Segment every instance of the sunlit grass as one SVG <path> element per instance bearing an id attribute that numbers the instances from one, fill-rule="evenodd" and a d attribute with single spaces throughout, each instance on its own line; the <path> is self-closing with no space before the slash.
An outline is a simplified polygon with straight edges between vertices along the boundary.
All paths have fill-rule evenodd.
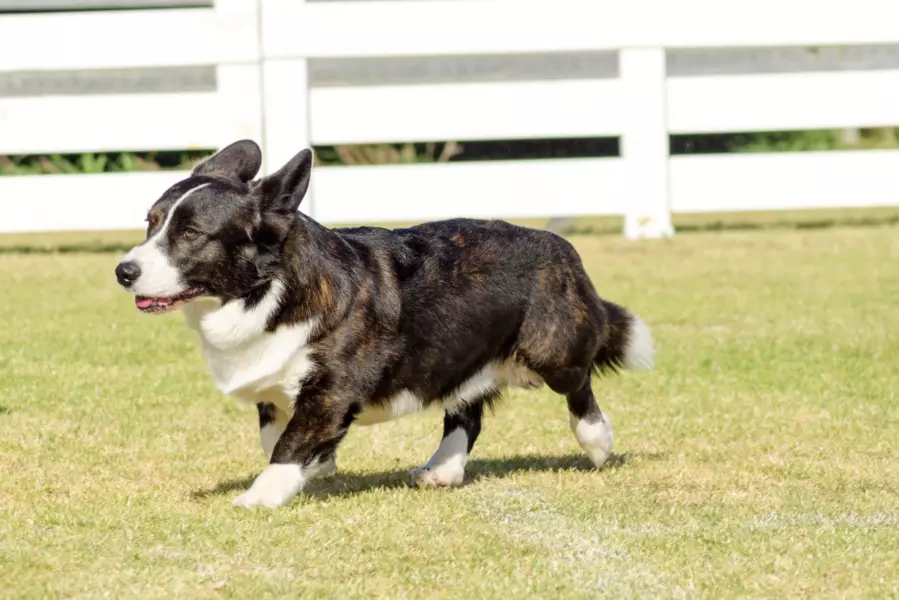
<path id="1" fill-rule="evenodd" d="M 629 243 L 615 236 L 573 237 L 601 294 L 632 308 L 651 325 L 659 350 L 654 373 L 613 377 L 594 383 L 597 395 L 615 427 L 616 453 L 610 468 L 592 472 L 568 428 L 565 401 L 546 391 L 511 393 L 496 415 L 487 418 L 462 489 L 433 491 L 407 489 L 407 470 L 426 461 L 440 439 L 441 417 L 435 412 L 352 432 L 339 452 L 337 475 L 316 482 L 289 506 L 276 512 L 238 510 L 229 504 L 264 466 L 253 410 L 215 392 L 193 338 L 177 315 L 155 318 L 138 315 L 112 276 L 117 254 L 1 254 L 0 262 L 0 595 L 12 598 L 83 597 L 379 597 L 391 598 L 766 597 L 894 598 L 899 592 L 899 339 L 899 228 L 870 227 L 685 234 L 670 240 Z"/>

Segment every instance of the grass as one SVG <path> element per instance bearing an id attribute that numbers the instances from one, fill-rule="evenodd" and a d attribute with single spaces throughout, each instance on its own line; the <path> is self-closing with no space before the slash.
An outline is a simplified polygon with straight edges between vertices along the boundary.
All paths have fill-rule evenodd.
<path id="1" fill-rule="evenodd" d="M 899 313 L 898 229 L 888 226 L 800 230 L 731 231 L 639 243 L 601 236 L 572 236 L 601 294 L 633 308 L 652 326 L 659 351 L 656 371 L 608 378 L 594 385 L 616 429 L 616 456 L 603 472 L 591 471 L 568 428 L 564 401 L 546 391 L 511 393 L 497 415 L 487 418 L 463 488 L 443 492 L 405 488 L 407 470 L 426 461 L 440 439 L 440 415 L 429 413 L 350 433 L 339 454 L 337 475 L 314 482 L 307 493 L 279 512 L 237 510 L 230 503 L 265 465 L 257 439 L 255 411 L 214 392 L 194 340 L 177 315 L 154 318 L 138 315 L 113 280 L 114 253 L 1 254 L 0 264 L 0 505 L 0 596 L 9 598 L 184 597 L 586 598 L 591 597 L 814 598 L 882 598 L 899 596 Z"/>

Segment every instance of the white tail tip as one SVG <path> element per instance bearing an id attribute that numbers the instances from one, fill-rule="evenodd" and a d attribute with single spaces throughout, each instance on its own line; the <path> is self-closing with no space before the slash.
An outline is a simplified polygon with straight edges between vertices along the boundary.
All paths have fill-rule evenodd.
<path id="1" fill-rule="evenodd" d="M 628 369 L 638 371 L 647 371 L 653 368 L 655 351 L 652 340 L 651 332 L 647 326 L 639 317 L 632 315 L 631 324 L 628 333 L 628 338 L 623 351 L 623 358 L 624 366 Z"/>

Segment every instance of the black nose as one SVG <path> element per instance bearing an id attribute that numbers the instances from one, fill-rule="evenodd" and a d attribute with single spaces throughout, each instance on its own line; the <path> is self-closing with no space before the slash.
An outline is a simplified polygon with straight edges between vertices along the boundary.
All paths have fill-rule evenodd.
<path id="1" fill-rule="evenodd" d="M 129 287 L 140 277 L 141 272 L 140 268 L 136 262 L 131 261 L 127 262 L 123 262 L 118 264 L 115 270 L 116 277 L 120 285 L 124 287 Z"/>

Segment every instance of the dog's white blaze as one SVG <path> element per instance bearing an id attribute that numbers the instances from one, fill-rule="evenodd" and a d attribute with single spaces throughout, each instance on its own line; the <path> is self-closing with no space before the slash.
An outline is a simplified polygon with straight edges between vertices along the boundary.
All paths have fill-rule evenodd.
<path id="1" fill-rule="evenodd" d="M 607 415 L 603 414 L 602 419 L 592 423 L 569 414 L 569 424 L 577 440 L 588 456 L 597 468 L 601 467 L 607 460 L 611 453 L 613 446 L 613 434 L 611 425 Z"/>
<path id="2" fill-rule="evenodd" d="M 313 365 L 307 343 L 318 322 L 316 318 L 290 326 L 282 326 L 273 332 L 264 331 L 269 319 L 279 306 L 284 287 L 280 281 L 274 281 L 264 299 L 252 308 L 247 308 L 242 299 L 222 305 L 216 301 L 198 300 L 184 307 L 186 324 L 198 333 L 202 350 L 216 386 L 221 392 L 250 403 L 271 402 L 288 415 L 292 414 L 292 403 L 298 393 L 302 382 L 312 369 Z"/>
<path id="3" fill-rule="evenodd" d="M 458 427 L 447 436 L 443 438 L 437 450 L 424 466 L 411 471 L 412 485 L 418 487 L 441 486 L 451 486 L 460 485 L 464 478 L 464 471 L 468 456 L 468 436 L 464 429 Z"/>
<path id="4" fill-rule="evenodd" d="M 623 361 L 626 368 L 637 371 L 646 371 L 652 369 L 654 360 L 655 351 L 653 345 L 651 333 L 647 325 L 638 316 L 632 316 L 630 326 L 628 332 L 628 338 L 623 351 Z"/>
<path id="5" fill-rule="evenodd" d="M 302 490 L 307 478 L 303 468 L 296 464 L 270 464 L 256 479 L 248 491 L 233 500 L 234 505 L 248 508 L 261 505 L 270 508 L 275 508 L 285 505 L 291 500 Z"/>
<path id="6" fill-rule="evenodd" d="M 175 212 L 178 206 L 193 193 L 209 185 L 205 183 L 189 190 L 174 202 L 168 212 L 162 225 L 156 233 L 147 240 L 131 249 L 123 258 L 123 262 L 135 261 L 140 268 L 141 276 L 134 282 L 129 291 L 137 295 L 156 297 L 171 297 L 186 291 L 179 272 L 171 263 L 169 259 L 162 251 L 161 241 L 166 234 Z"/>

